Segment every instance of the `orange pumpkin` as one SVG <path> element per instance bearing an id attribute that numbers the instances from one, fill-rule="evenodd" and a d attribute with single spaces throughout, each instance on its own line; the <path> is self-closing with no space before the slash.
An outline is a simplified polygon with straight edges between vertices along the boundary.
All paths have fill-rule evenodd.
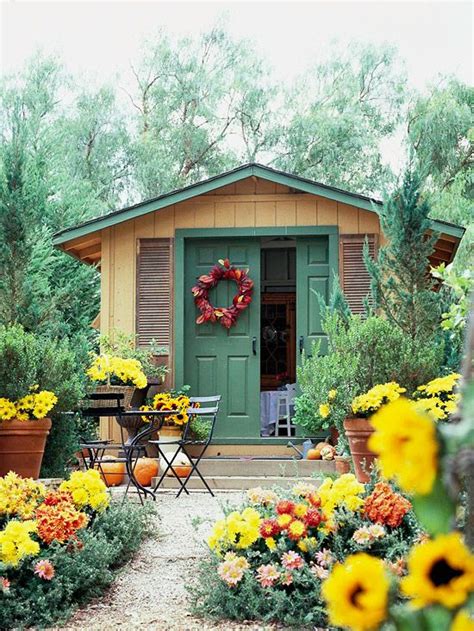
<path id="1" fill-rule="evenodd" d="M 327 445 L 321 449 L 320 453 L 323 460 L 333 460 L 335 455 L 335 448 L 329 445 Z"/>
<path id="2" fill-rule="evenodd" d="M 137 481 L 143 486 L 150 486 L 153 478 L 157 476 L 159 469 L 159 465 L 158 461 L 152 458 L 141 457 L 143 458 L 139 458 L 134 468 L 134 476 Z"/>
<path id="3" fill-rule="evenodd" d="M 178 477 L 182 478 L 186 478 L 189 474 L 191 470 L 191 465 L 173 465 L 173 469 Z"/>
<path id="4" fill-rule="evenodd" d="M 306 458 L 309 460 L 317 460 L 321 459 L 321 454 L 320 450 L 316 448 L 313 448 L 308 450 Z"/>
<path id="5" fill-rule="evenodd" d="M 316 445 L 316 449 L 320 450 L 327 446 L 330 446 L 328 442 L 322 441 L 324 442 L 320 442 Z"/>
<path id="6" fill-rule="evenodd" d="M 96 465 L 96 469 L 98 469 L 105 484 L 109 487 L 117 486 L 123 483 L 126 471 L 126 467 L 124 462 L 120 462 L 112 461 L 108 462 L 104 460 L 100 465 Z"/>

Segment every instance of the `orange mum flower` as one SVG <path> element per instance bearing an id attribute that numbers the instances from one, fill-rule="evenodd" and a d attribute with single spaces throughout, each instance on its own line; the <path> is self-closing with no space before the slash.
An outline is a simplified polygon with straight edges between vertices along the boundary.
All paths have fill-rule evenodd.
<path id="1" fill-rule="evenodd" d="M 374 523 L 378 523 L 394 527 L 398 527 L 406 514 L 411 508 L 411 504 L 406 498 L 399 494 L 394 492 L 390 485 L 385 482 L 380 482 L 375 485 L 374 491 L 366 498 L 365 503 L 364 511 L 367 518 Z"/>
<path id="2" fill-rule="evenodd" d="M 44 503 L 40 505 L 36 511 L 37 529 L 38 536 L 47 544 L 56 541 L 63 543 L 75 537 L 78 530 L 87 526 L 88 518 L 86 514 L 77 510 L 68 497 L 68 493 L 50 493 L 45 499 Z"/>
<path id="3" fill-rule="evenodd" d="M 277 503 L 276 508 L 276 512 L 281 515 L 282 514 L 292 514 L 294 510 L 295 506 L 295 505 L 292 501 L 288 500 L 281 500 Z"/>

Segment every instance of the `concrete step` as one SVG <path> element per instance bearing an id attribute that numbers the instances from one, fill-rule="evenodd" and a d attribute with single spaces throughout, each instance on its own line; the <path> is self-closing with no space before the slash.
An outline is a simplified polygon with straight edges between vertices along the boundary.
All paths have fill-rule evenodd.
<path id="1" fill-rule="evenodd" d="M 247 490 L 254 487 L 270 488 L 275 487 L 288 488 L 293 486 L 296 482 L 294 478 L 284 478 L 272 476 L 264 477 L 236 476 L 204 476 L 211 489 L 220 490 Z M 188 490 L 201 490 L 206 489 L 198 476 L 193 476 L 187 483 Z M 178 480 L 174 477 L 166 477 L 160 488 L 167 489 L 178 489 L 179 485 Z M 299 482 L 305 482 L 313 484 L 317 487 L 321 483 L 321 479 L 306 477 L 298 479 Z M 153 485 L 157 480 L 153 480 Z"/>
<path id="2" fill-rule="evenodd" d="M 313 475 L 331 473 L 335 473 L 335 465 L 334 461 L 317 461 L 282 459 L 236 458 L 203 458 L 199 465 L 199 469 L 204 476 L 231 476 L 254 477 L 268 477 L 289 478 L 310 477 Z"/>

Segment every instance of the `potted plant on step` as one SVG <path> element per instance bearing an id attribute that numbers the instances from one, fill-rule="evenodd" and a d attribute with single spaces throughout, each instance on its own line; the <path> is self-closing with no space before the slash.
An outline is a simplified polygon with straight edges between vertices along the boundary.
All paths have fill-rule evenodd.
<path id="1" fill-rule="evenodd" d="M 74 407 L 83 394 L 75 357 L 67 341 L 37 335 L 27 332 L 19 324 L 11 326 L 0 326 L 0 379 L 0 476 L 6 475 L 11 469 L 20 476 L 38 478 L 48 435 L 51 431 L 56 452 L 65 453 L 69 443 L 61 442 L 62 435 L 57 432 L 64 422 L 74 425 L 74 418 L 59 419 L 59 414 Z M 51 468 L 57 460 L 57 454 L 49 452 L 47 465 Z M 71 455 L 75 445 L 71 444 Z"/>
<path id="2" fill-rule="evenodd" d="M 406 390 L 394 381 L 382 384 L 378 384 L 365 393 L 354 398 L 351 405 L 352 415 L 347 417 L 344 421 L 344 428 L 348 441 L 356 475 L 359 481 L 365 483 L 369 481 L 370 475 L 370 467 L 374 461 L 376 455 L 368 448 L 368 439 L 374 430 L 370 422 L 370 416 L 387 403 L 398 399 Z"/>

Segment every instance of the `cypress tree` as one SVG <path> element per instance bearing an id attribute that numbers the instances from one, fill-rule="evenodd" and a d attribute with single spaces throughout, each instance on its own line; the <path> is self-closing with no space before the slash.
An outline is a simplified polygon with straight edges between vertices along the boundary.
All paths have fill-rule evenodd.
<path id="1" fill-rule="evenodd" d="M 434 281 L 429 273 L 429 257 L 433 250 L 437 235 L 430 232 L 429 205 L 421 196 L 421 179 L 415 171 L 409 169 L 405 174 L 401 185 L 385 202 L 380 213 L 381 226 L 388 243 L 381 247 L 376 260 L 372 260 L 369 255 L 367 245 L 364 250 L 364 261 L 371 278 L 371 291 L 374 307 L 394 325 L 402 329 L 414 343 L 427 342 L 435 337 L 440 317 L 439 296 L 433 289 Z"/>

